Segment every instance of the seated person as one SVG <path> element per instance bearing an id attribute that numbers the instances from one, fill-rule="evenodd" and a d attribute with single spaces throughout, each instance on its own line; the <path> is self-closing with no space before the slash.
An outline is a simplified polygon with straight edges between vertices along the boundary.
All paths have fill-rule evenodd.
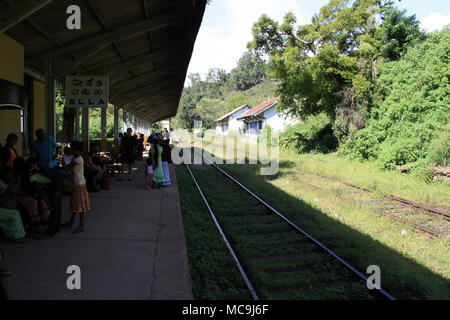
<path id="1" fill-rule="evenodd" d="M 31 227 L 33 227 L 33 224 L 40 221 L 40 216 L 38 212 L 38 203 L 36 199 L 23 188 L 24 182 L 28 181 L 29 177 L 26 166 L 26 160 L 20 157 L 14 160 L 13 167 L 13 180 L 12 185 L 15 189 L 15 193 L 11 193 L 14 197 L 26 210 L 30 219 Z M 45 213 L 45 217 L 48 218 L 50 212 L 47 210 Z"/>
<path id="2" fill-rule="evenodd" d="M 18 154 L 15 148 L 16 143 L 17 145 L 18 138 L 16 134 L 12 133 L 7 136 L 7 137 L 5 146 L 1 147 L 0 150 L 0 163 L 2 166 L 13 167 L 13 163 L 16 158 L 17 158 Z"/>
<path id="3" fill-rule="evenodd" d="M 89 151 L 88 158 L 88 165 L 93 171 L 95 178 L 96 181 L 100 181 L 103 177 L 104 169 L 105 165 L 104 162 L 99 153 L 99 149 L 95 146 L 90 153 Z"/>
<path id="4" fill-rule="evenodd" d="M 12 181 L 13 177 L 12 169 L 8 167 L 3 166 L 0 170 L 0 229 L 5 237 L 11 240 L 19 242 L 24 240 L 25 234 L 25 230 L 24 225 L 22 222 L 21 213 L 17 210 L 18 204 L 17 200 L 7 194 L 11 189 L 10 182 Z"/>
<path id="5" fill-rule="evenodd" d="M 26 233 L 23 224 L 21 220 L 21 216 L 18 210 L 14 209 L 8 209 L 0 207 L 0 229 L 3 235 L 9 240 L 16 242 L 24 242 Z"/>

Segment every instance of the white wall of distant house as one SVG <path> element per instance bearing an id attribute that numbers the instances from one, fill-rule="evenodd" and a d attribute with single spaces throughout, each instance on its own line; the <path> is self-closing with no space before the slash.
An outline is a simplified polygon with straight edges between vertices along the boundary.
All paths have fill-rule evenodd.
<path id="1" fill-rule="evenodd" d="M 247 106 L 243 108 L 234 113 L 235 114 L 230 115 L 229 120 L 229 126 L 228 130 L 231 131 L 239 132 L 239 129 L 243 129 L 244 128 L 244 124 L 243 121 L 239 120 L 237 120 L 237 116 L 238 117 L 249 110 L 250 110 L 250 107 Z"/>
<path id="2" fill-rule="evenodd" d="M 270 108 L 264 112 L 264 126 L 269 125 L 273 131 L 279 132 L 283 131 L 287 126 L 297 123 L 295 122 L 299 121 L 289 116 L 285 118 L 285 116 L 281 113 L 276 111 L 276 105 L 275 105 Z"/>
<path id="3" fill-rule="evenodd" d="M 285 130 L 289 126 L 298 122 L 299 121 L 289 116 L 287 117 L 283 114 L 276 111 L 276 105 L 275 105 L 264 111 L 263 116 L 264 116 L 263 127 L 269 125 L 274 132 L 280 132 Z M 255 136 L 259 134 L 261 130 L 257 124 L 256 129 L 247 129 L 247 135 L 251 136 Z"/>
<path id="4" fill-rule="evenodd" d="M 227 135 L 229 131 L 230 132 L 232 131 L 235 132 L 239 132 L 239 129 L 243 129 L 244 128 L 244 124 L 242 120 L 237 120 L 237 116 L 238 117 L 247 111 L 250 110 L 250 106 L 246 106 L 234 113 L 229 116 L 227 120 L 228 127 L 226 131 L 222 130 L 222 124 L 218 125 L 216 128 L 216 133 L 219 134 Z"/>

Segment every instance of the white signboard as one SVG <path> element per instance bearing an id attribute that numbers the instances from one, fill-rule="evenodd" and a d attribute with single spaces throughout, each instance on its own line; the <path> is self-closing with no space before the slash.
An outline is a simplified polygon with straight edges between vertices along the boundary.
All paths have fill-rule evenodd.
<path id="1" fill-rule="evenodd" d="M 71 107 L 96 107 L 105 108 L 108 106 L 109 94 L 109 81 L 108 77 L 100 76 L 66 76 L 66 88 L 65 92 L 66 100 L 66 106 Z"/>

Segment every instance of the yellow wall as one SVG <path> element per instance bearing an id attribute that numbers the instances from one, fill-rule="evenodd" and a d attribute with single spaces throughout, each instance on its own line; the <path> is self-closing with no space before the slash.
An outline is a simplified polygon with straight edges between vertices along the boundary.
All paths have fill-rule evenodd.
<path id="1" fill-rule="evenodd" d="M 0 34 L 0 78 L 20 85 L 24 85 L 24 47 L 19 43 L 3 34 Z M 15 133 L 19 138 L 17 149 L 20 155 L 21 153 L 22 140 L 21 138 L 20 111 L 16 110 L 0 110 L 0 140 L 3 146 L 6 136 L 10 133 Z"/>
<path id="2" fill-rule="evenodd" d="M 19 43 L 3 34 L 0 34 L 0 78 L 20 85 L 24 85 L 24 47 Z"/>
<path id="3" fill-rule="evenodd" d="M 34 137 L 34 131 L 39 128 L 45 129 L 45 85 L 43 82 L 33 79 L 33 128 L 31 128 L 33 137 Z"/>

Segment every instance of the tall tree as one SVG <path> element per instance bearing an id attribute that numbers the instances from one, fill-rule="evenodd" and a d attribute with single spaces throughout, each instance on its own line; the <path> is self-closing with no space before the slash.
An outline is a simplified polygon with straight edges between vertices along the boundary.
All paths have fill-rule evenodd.
<path id="1" fill-rule="evenodd" d="M 325 112 L 333 119 L 346 115 L 345 132 L 352 124 L 358 128 L 364 126 L 364 121 L 351 121 L 366 114 L 370 105 L 371 93 L 376 72 L 376 59 L 384 54 L 390 58 L 395 58 L 397 52 L 402 52 L 405 45 L 418 36 L 416 17 L 406 17 L 394 7 L 393 1 L 371 0 L 330 0 L 328 4 L 320 9 L 319 13 L 314 15 L 310 24 L 296 26 L 296 19 L 293 13 L 287 13 L 281 24 L 265 15 L 261 16 L 252 28 L 253 40 L 247 45 L 256 55 L 270 55 L 269 75 L 280 80 L 277 91 L 283 97 L 279 106 L 289 113 L 303 117 Z M 373 20 L 378 16 L 382 22 L 381 27 Z M 395 27 L 395 21 L 401 21 L 402 27 Z M 393 40 L 398 44 L 391 48 Z"/>
<path id="2" fill-rule="evenodd" d="M 237 64 L 237 67 L 233 69 L 230 75 L 230 80 L 234 90 L 244 91 L 262 82 L 265 76 L 266 72 L 266 65 L 265 61 L 258 56 L 253 54 L 251 51 L 247 51 L 242 55 Z"/>

